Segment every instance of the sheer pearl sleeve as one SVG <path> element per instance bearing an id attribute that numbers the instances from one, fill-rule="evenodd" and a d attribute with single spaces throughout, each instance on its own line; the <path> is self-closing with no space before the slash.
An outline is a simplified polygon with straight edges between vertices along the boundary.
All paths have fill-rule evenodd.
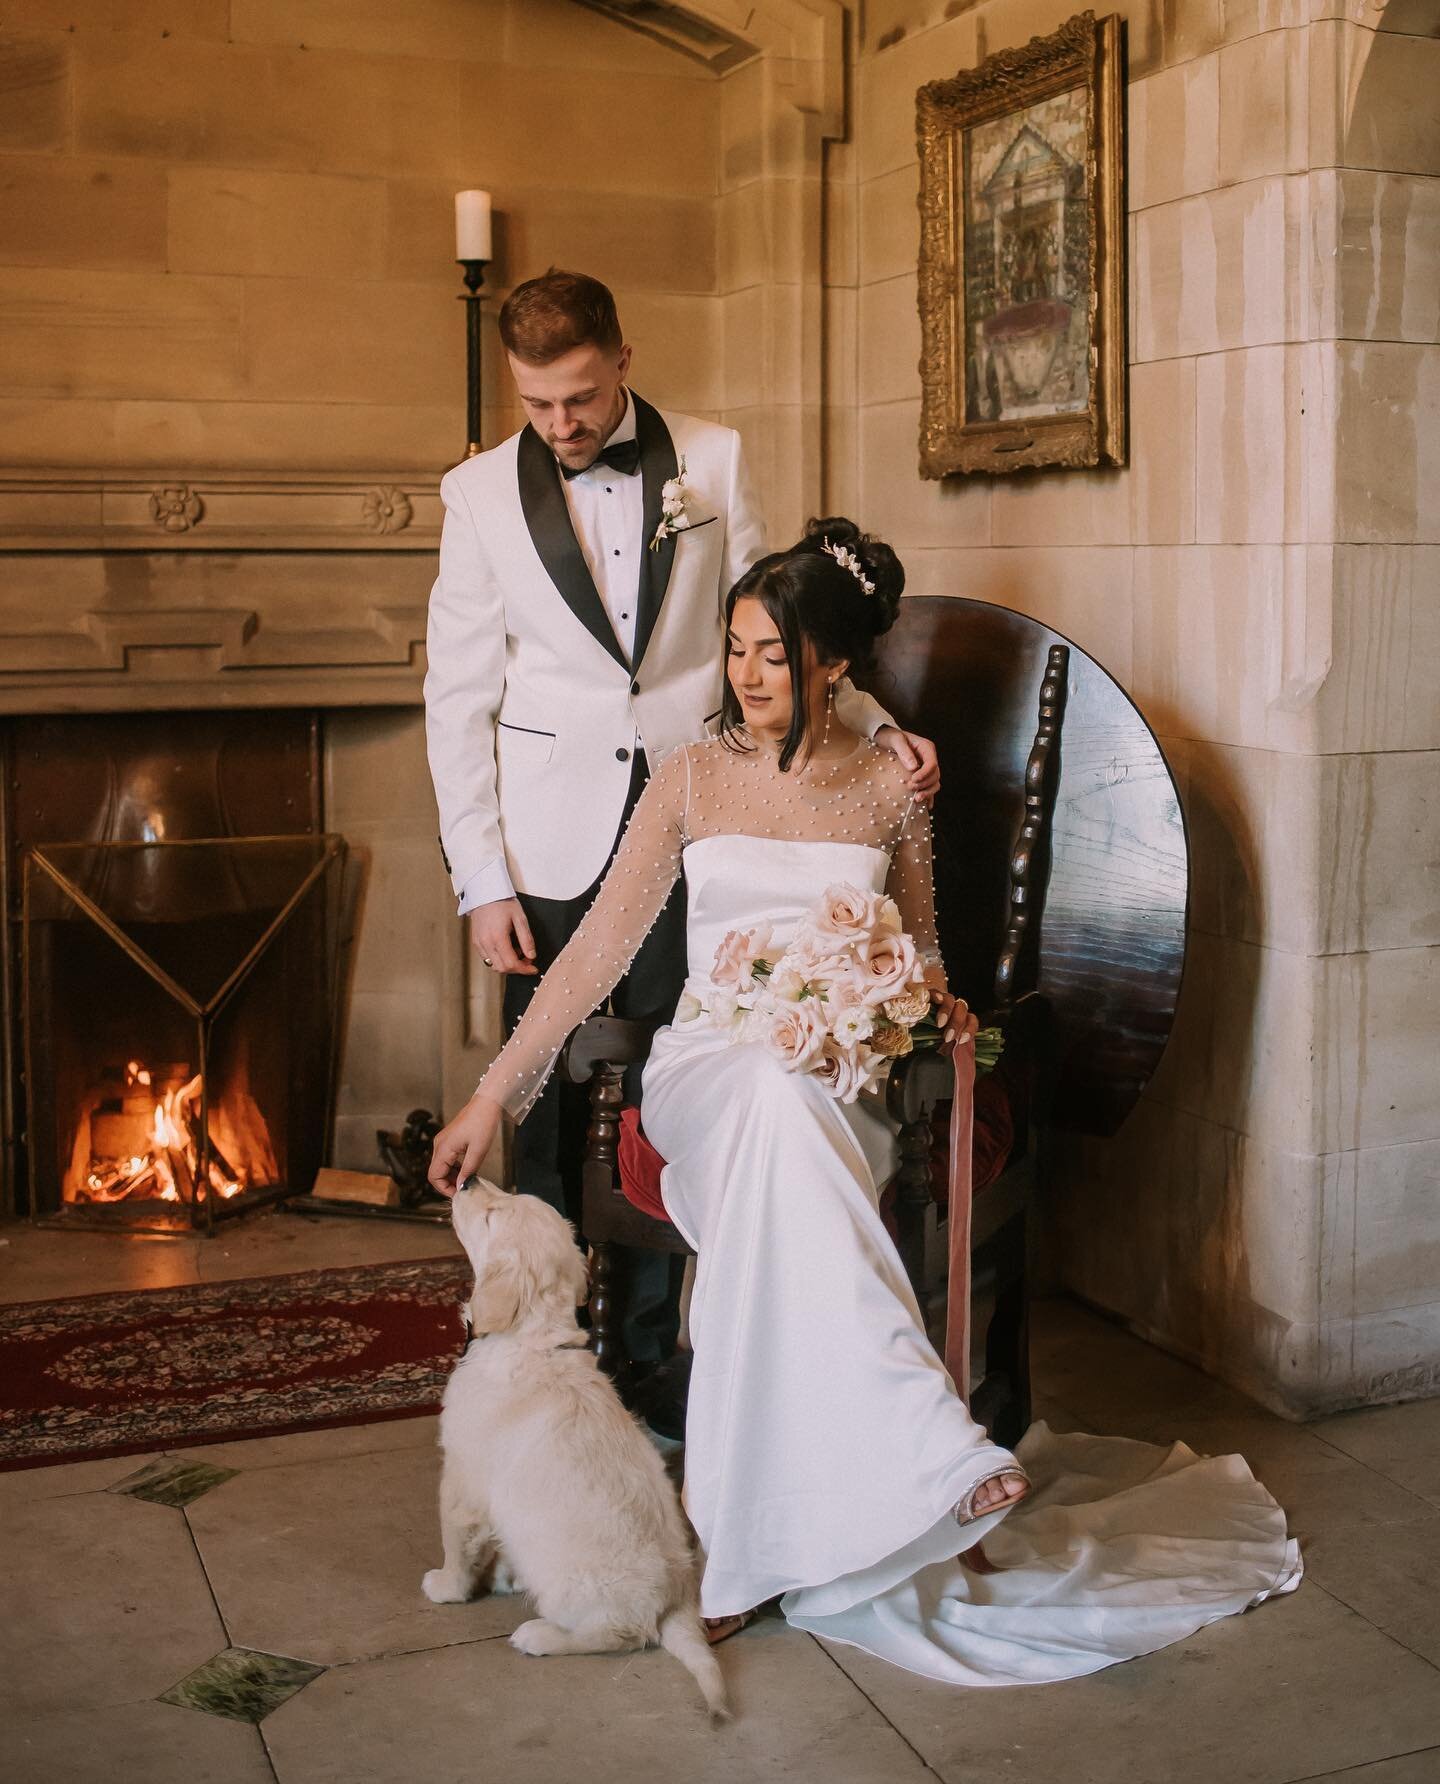
<path id="1" fill-rule="evenodd" d="M 477 1088 L 518 1120 L 524 1117 L 544 1086 L 570 1033 L 602 1004 L 629 967 L 681 874 L 689 780 L 687 752 L 680 748 L 661 764 L 642 794 L 613 861 L 590 910 L 542 980 L 522 1019 Z"/>
<path id="2" fill-rule="evenodd" d="M 887 888 L 899 909 L 904 930 L 910 935 L 930 978 L 945 975 L 939 944 L 934 900 L 932 822 L 929 807 L 911 799 L 903 819 L 899 839 L 894 850 Z"/>

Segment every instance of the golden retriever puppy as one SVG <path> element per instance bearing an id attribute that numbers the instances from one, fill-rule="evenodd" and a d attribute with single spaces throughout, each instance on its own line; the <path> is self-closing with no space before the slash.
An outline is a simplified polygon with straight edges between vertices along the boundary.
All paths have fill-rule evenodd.
<path id="1" fill-rule="evenodd" d="M 445 1389 L 440 1429 L 443 1464 L 439 1503 L 444 1563 L 424 1576 L 422 1589 L 436 1603 L 464 1601 L 486 1590 L 527 1592 L 541 1614 L 516 1629 L 510 1641 L 522 1654 L 545 1655 L 625 1650 L 658 1643 L 683 1663 L 699 1684 L 714 1721 L 729 1716 L 722 1674 L 700 1624 L 694 1560 L 686 1527 L 659 1455 L 601 1373 L 574 1316 L 587 1294 L 587 1270 L 565 1219 L 535 1196 L 509 1195 L 476 1178 L 453 1198 L 453 1222 L 476 1275 L 468 1312 L 471 1340 Z"/>

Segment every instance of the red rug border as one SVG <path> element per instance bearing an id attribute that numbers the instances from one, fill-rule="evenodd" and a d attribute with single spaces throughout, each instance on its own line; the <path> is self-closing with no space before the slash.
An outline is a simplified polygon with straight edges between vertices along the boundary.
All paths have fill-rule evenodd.
<path id="1" fill-rule="evenodd" d="M 208 1279 L 187 1283 L 170 1283 L 147 1287 L 124 1285 L 74 1296 L 54 1295 L 31 1301 L 15 1302 L 0 1302 L 0 1317 L 11 1310 L 96 1300 L 127 1294 L 162 1294 L 208 1288 L 222 1289 L 229 1285 L 287 1280 L 294 1277 L 310 1275 L 339 1275 L 350 1271 L 372 1269 L 391 1266 L 404 1267 L 447 1262 L 468 1262 L 467 1254 L 463 1251 L 416 1258 L 378 1259 L 356 1264 L 311 1266 L 300 1270 L 271 1272 L 254 1275 Z"/>
<path id="2" fill-rule="evenodd" d="M 440 1398 L 425 1404 L 370 1412 L 360 1416 L 330 1415 L 315 1419 L 287 1421 L 259 1431 L 241 1425 L 201 1436 L 177 1445 L 156 1447 L 148 1443 L 127 1442 L 33 1457 L 0 1457 L 0 1475 L 141 1456 L 177 1456 L 224 1443 L 256 1441 L 320 1431 L 362 1427 L 432 1416 L 440 1410 Z M 410 1258 L 373 1260 L 366 1263 L 324 1266 L 207 1281 L 159 1285 L 153 1288 L 113 1288 L 72 1296 L 48 1296 L 33 1301 L 0 1303 L 0 1315 L 15 1310 L 71 1305 L 128 1295 L 190 1294 L 199 1289 L 223 1289 L 244 1284 L 279 1282 L 307 1276 L 337 1276 L 380 1268 L 469 1263 L 464 1251 Z"/>

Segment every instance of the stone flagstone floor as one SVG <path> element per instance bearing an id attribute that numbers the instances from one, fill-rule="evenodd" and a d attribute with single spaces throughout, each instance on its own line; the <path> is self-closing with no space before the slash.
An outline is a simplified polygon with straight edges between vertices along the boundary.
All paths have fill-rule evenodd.
<path id="1" fill-rule="evenodd" d="M 10 1784 L 574 1784 L 907 1784 L 1301 1784 L 1440 1784 L 1440 1401 L 1362 1412 L 1296 1428 L 1065 1300 L 1037 1308 L 1038 1411 L 1054 1424 L 1243 1452 L 1288 1510 L 1310 1570 L 1300 1591 L 1158 1655 L 1061 1687 L 964 1693 L 937 1686 L 762 1619 L 721 1650 L 740 1717 L 728 1730 L 709 1730 L 688 1676 L 665 1654 L 527 1660 L 503 1639 L 526 1612 L 513 1600 L 434 1608 L 419 1593 L 420 1574 L 436 1562 L 434 1421 L 420 1420 L 195 1448 L 188 1452 L 0 1474 L 0 1776 Z M 0 1300 L 178 1281 L 437 1252 L 445 1236 L 412 1228 L 271 1216 L 224 1240 L 155 1247 L 8 1228 L 0 1237 Z"/>

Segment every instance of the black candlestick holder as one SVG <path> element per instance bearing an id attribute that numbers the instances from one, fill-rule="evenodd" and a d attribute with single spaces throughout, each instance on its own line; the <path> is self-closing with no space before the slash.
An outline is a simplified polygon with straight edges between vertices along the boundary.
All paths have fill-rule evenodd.
<path id="1" fill-rule="evenodd" d="M 482 259 L 464 259 L 456 262 L 463 268 L 463 281 L 466 288 L 460 299 L 467 303 L 467 442 L 465 459 L 473 457 L 482 451 L 482 369 L 481 306 L 485 269 L 489 262 Z"/>

